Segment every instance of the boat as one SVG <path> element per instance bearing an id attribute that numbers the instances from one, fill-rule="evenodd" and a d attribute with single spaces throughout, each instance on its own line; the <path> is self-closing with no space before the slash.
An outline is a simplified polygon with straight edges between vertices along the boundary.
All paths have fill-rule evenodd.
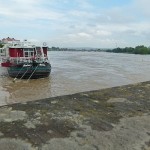
<path id="1" fill-rule="evenodd" d="M 39 46 L 32 44 L 26 40 L 22 42 L 18 41 L 14 41 L 10 43 L 6 43 L 1 49 L 0 47 L 1 65 L 3 67 L 7 67 L 8 73 L 9 76 L 15 79 L 33 79 L 44 78 L 49 76 L 51 71 L 51 65 L 49 61 L 47 53 L 48 51 L 48 47 L 46 43 L 42 43 L 44 44 L 41 46 Z"/>

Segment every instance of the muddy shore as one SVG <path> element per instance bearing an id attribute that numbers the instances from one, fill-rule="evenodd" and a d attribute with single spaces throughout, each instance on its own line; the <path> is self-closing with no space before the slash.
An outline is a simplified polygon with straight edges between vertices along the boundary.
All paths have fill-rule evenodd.
<path id="1" fill-rule="evenodd" d="M 0 150 L 150 150 L 150 81 L 136 84 L 129 85 L 94 91 L 86 92 L 63 96 L 56 97 L 30 102 L 14 104 L 0 107 Z"/>

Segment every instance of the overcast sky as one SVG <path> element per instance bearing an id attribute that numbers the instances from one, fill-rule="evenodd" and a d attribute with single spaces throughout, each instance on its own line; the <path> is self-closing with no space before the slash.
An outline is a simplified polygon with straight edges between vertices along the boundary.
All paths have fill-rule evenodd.
<path id="1" fill-rule="evenodd" d="M 69 47 L 85 47 L 106 48 L 123 47 L 130 46 L 134 47 L 140 45 L 150 46 L 150 0 L 0 0 L 0 38 L 7 37 L 13 37 L 17 39 L 27 39 L 31 41 L 46 41 L 50 46 Z"/>

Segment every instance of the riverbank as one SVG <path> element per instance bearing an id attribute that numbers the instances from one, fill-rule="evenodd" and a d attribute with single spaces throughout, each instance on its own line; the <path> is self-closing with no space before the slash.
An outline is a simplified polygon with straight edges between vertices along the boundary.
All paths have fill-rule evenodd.
<path id="1" fill-rule="evenodd" d="M 23 103 L 14 104 L 0 107 L 0 150 L 18 150 L 22 149 L 29 150 L 98 150 L 150 150 L 150 81 L 136 84 L 117 87 L 94 91 L 80 93 L 69 95 L 50 98 L 46 99 Z"/>

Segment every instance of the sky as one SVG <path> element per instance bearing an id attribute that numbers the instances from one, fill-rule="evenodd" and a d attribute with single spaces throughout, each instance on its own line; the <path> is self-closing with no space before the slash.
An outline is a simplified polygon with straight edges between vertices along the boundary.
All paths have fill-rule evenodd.
<path id="1" fill-rule="evenodd" d="M 67 47 L 83 47 L 104 48 L 127 47 L 134 47 L 140 45 L 150 46 L 150 0 L 4 0 L 0 0 L 0 39 L 8 37 L 12 37 L 16 39 L 22 40 L 26 39 L 33 42 L 47 42 L 48 46 Z"/>

